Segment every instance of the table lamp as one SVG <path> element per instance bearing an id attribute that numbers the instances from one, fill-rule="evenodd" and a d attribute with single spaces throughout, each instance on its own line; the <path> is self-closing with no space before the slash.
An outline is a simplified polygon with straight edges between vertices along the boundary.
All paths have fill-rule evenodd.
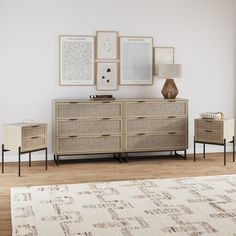
<path id="1" fill-rule="evenodd" d="M 166 80 L 163 87 L 161 91 L 164 98 L 167 99 L 175 99 L 178 93 L 178 90 L 173 78 L 179 78 L 181 77 L 182 65 L 180 64 L 159 64 L 158 67 L 158 77 L 166 79 Z"/>

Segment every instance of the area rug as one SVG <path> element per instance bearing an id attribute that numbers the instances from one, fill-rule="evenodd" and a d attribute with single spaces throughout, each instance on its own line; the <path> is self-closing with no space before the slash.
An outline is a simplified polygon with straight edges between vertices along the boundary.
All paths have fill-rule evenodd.
<path id="1" fill-rule="evenodd" d="M 77 235 L 84 236 L 162 236 L 198 236 L 203 235 L 236 236 L 236 175 L 225 175 L 219 176 L 166 179 L 157 179 L 93 183 L 44 186 L 23 187 L 11 189 L 11 207 L 13 236 L 73 236 Z"/>

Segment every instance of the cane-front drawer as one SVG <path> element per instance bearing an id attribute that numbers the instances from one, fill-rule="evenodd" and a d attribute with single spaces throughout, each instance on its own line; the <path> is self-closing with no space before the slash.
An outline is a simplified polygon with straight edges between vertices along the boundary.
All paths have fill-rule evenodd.
<path id="1" fill-rule="evenodd" d="M 185 135 L 183 134 L 177 134 L 173 132 L 174 133 L 159 135 L 145 135 L 147 134 L 131 135 L 127 136 L 127 149 L 130 150 L 176 150 L 180 148 L 186 149 L 187 145 L 187 139 Z"/>
<path id="2" fill-rule="evenodd" d="M 202 141 L 212 143 L 222 143 L 224 142 L 223 137 L 223 132 L 210 130 L 206 130 L 196 129 L 195 132 L 195 140 L 198 141 Z"/>
<path id="3" fill-rule="evenodd" d="M 91 135 L 104 133 L 113 134 L 120 134 L 122 131 L 122 127 L 121 120 L 114 120 L 107 118 L 103 118 L 105 119 L 87 120 L 59 120 L 58 123 L 58 136 L 82 135 Z"/>
<path id="4" fill-rule="evenodd" d="M 103 135 L 99 136 L 89 137 L 67 137 L 59 138 L 57 139 L 58 145 L 57 144 L 58 149 L 58 153 L 63 153 L 67 154 L 74 153 L 84 153 L 88 152 L 93 153 L 91 152 L 97 153 L 95 152 L 102 153 L 111 152 L 116 150 L 117 151 L 121 150 L 121 136 Z"/>
<path id="5" fill-rule="evenodd" d="M 187 115 L 187 103 L 183 101 L 164 102 L 160 102 L 156 101 L 155 102 L 147 101 L 138 101 L 136 102 L 127 102 L 126 105 L 126 111 L 127 117 L 151 116 L 161 116 L 176 115 L 183 116 Z"/>
<path id="6" fill-rule="evenodd" d="M 45 125 L 36 125 L 34 126 L 35 125 L 31 126 L 22 127 L 22 133 L 23 137 L 21 138 L 26 138 L 38 136 L 46 135 L 47 131 L 47 126 Z"/>
<path id="7" fill-rule="evenodd" d="M 185 118 L 177 118 L 157 119 L 150 119 L 142 117 L 139 117 L 135 119 L 128 119 L 127 122 L 127 133 L 137 133 L 141 132 L 148 133 L 153 133 L 175 131 L 175 132 L 182 131 L 186 131 L 187 129 L 187 119 Z"/>
<path id="8" fill-rule="evenodd" d="M 36 137 L 27 138 L 23 139 L 22 142 L 22 152 L 26 151 L 35 150 L 47 147 L 47 137 L 45 136 L 34 136 Z"/>
<path id="9" fill-rule="evenodd" d="M 206 119 L 196 119 L 195 122 L 196 122 L 195 124 L 195 128 L 198 129 L 217 131 L 223 131 L 223 121 L 212 120 Z"/>
<path id="10" fill-rule="evenodd" d="M 69 118 L 89 118 L 110 117 L 121 117 L 122 111 L 122 106 L 121 108 L 122 103 L 116 102 L 103 102 L 97 103 L 99 102 L 89 103 L 76 103 L 70 102 L 72 103 L 57 103 L 57 111 L 56 109 L 58 119 Z"/>

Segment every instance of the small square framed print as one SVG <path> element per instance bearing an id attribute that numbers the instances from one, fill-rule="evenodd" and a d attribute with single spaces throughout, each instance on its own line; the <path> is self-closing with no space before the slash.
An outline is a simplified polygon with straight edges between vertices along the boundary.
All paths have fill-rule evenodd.
<path id="1" fill-rule="evenodd" d="M 157 68 L 158 64 L 174 64 L 174 48 L 172 47 L 154 47 L 154 74 L 157 75 L 158 73 L 158 72 Z"/>
<path id="2" fill-rule="evenodd" d="M 96 60 L 118 60 L 118 32 L 114 31 L 97 31 L 96 36 Z"/>
<path id="3" fill-rule="evenodd" d="M 96 65 L 96 89 L 99 90 L 117 90 L 118 78 L 118 63 L 116 62 L 112 62 L 108 61 L 110 62 L 97 62 Z"/>

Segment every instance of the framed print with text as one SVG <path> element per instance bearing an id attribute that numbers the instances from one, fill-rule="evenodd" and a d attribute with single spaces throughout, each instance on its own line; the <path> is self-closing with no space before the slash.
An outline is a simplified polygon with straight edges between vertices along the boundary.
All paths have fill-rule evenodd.
<path id="1" fill-rule="evenodd" d="M 63 35 L 59 37 L 60 51 L 59 55 L 60 61 L 59 63 L 60 65 L 59 71 L 60 75 L 60 85 L 94 85 L 94 70 L 95 44 L 95 40 L 93 36 L 71 36 Z"/>

